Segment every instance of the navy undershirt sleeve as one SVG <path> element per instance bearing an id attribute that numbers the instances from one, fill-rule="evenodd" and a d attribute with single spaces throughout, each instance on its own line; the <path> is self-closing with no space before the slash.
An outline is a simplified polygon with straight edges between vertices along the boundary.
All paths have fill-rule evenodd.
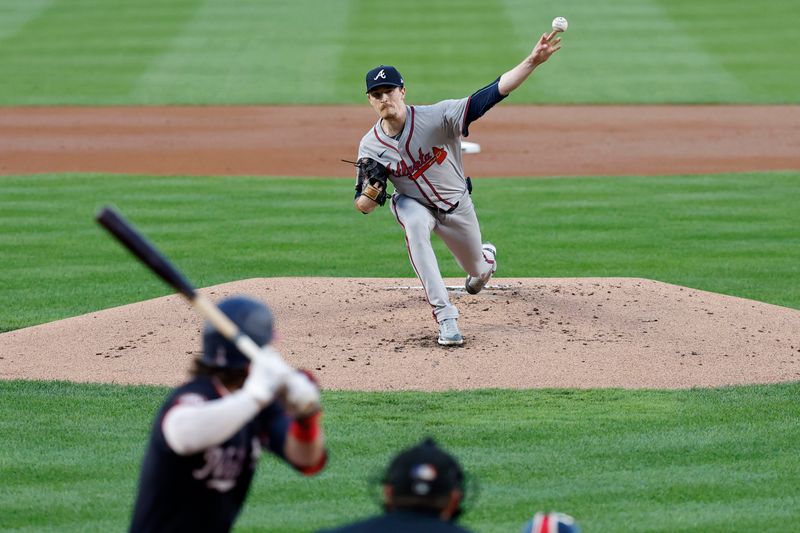
<path id="1" fill-rule="evenodd" d="M 497 103 L 504 99 L 508 95 L 501 95 L 499 91 L 499 76 L 495 81 L 472 94 L 469 100 L 466 115 L 463 126 L 462 134 L 465 138 L 469 135 L 468 126 L 474 121 L 482 116 Z"/>

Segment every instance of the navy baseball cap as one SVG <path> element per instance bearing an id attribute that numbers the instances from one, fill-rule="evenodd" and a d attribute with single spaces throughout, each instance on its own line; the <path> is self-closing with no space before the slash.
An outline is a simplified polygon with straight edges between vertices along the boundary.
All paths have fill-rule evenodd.
<path id="1" fill-rule="evenodd" d="M 458 462 L 449 454 L 437 446 L 433 440 L 428 438 L 418 445 L 403 451 L 396 456 L 390 464 L 383 479 L 383 483 L 392 486 L 396 496 L 435 497 L 448 494 L 453 490 L 464 491 L 464 474 Z"/>
<path id="2" fill-rule="evenodd" d="M 375 88 L 381 86 L 404 87 L 404 81 L 397 69 L 391 66 L 380 65 L 369 71 L 366 75 L 366 92 L 368 93 Z"/>

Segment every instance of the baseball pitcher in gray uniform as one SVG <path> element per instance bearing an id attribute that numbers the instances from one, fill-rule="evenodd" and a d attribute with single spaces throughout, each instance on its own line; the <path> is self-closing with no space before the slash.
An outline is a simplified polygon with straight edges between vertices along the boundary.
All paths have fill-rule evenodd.
<path id="1" fill-rule="evenodd" d="M 522 84 L 534 70 L 561 47 L 555 31 L 541 36 L 529 55 L 518 65 L 470 96 L 455 100 L 446 100 L 430 105 L 414 106 L 405 103 L 406 91 L 403 78 L 395 67 L 380 65 L 366 74 L 366 89 L 369 101 L 380 118 L 362 138 L 359 147 L 355 207 L 365 215 L 386 202 L 387 179 L 395 186 L 389 207 L 404 231 L 410 262 L 421 282 L 434 317 L 440 326 L 438 343 L 442 345 L 460 345 L 464 341 L 457 324 L 458 310 L 450 301 L 431 243 L 431 231 L 442 239 L 466 274 L 465 289 L 470 295 L 479 293 L 497 269 L 497 251 L 494 245 L 482 242 L 481 233 L 471 196 L 471 181 L 464 175 L 460 140 L 468 135 L 468 126 Z"/>

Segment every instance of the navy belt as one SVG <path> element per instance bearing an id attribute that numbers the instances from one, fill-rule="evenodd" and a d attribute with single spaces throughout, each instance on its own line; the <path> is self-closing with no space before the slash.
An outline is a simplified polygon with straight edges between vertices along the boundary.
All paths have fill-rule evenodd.
<path id="1" fill-rule="evenodd" d="M 460 202 L 457 202 L 450 208 L 446 210 L 438 207 L 432 206 L 427 207 L 431 210 L 441 214 L 449 214 L 453 212 L 458 206 Z"/>

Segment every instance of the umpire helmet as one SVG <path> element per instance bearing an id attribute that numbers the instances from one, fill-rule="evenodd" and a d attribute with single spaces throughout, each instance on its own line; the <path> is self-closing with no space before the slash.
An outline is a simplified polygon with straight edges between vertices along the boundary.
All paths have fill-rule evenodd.
<path id="1" fill-rule="evenodd" d="M 391 461 L 382 480 L 383 484 L 392 487 L 397 507 L 438 509 L 454 489 L 464 494 L 465 490 L 465 475 L 457 460 L 445 451 L 437 446 L 433 439 L 427 437 L 420 444 L 402 451 Z M 456 519 L 464 511 L 460 506 L 451 518 Z"/>
<path id="2" fill-rule="evenodd" d="M 273 337 L 273 315 L 269 308 L 259 301 L 244 296 L 237 296 L 223 300 L 219 305 L 219 309 L 238 326 L 243 333 L 247 335 L 259 346 L 263 346 L 269 343 Z M 210 323 L 206 322 L 203 337 L 203 354 L 200 361 L 211 368 L 247 368 L 250 360 L 236 348 L 234 344 L 223 337 Z"/>

